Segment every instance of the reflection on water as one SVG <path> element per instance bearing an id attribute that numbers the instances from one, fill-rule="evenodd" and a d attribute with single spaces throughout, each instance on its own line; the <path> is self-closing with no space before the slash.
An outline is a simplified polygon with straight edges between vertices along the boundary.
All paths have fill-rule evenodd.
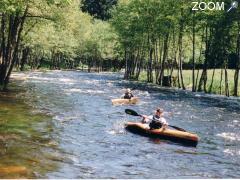
<path id="1" fill-rule="evenodd" d="M 53 128 L 54 128 L 50 117 L 43 114 L 35 113 L 31 111 L 31 108 L 24 103 L 20 99 L 16 98 L 17 94 L 13 92 L 7 93 L 1 93 L 0 96 L 0 178 L 24 178 L 45 177 L 46 172 L 57 170 L 58 165 L 53 158 L 57 159 L 60 156 L 56 154 L 58 152 L 56 147 L 53 143 L 54 141 L 51 137 L 51 133 Z"/>
<path id="2" fill-rule="evenodd" d="M 11 96 L 10 100 L 2 95 L 0 99 L 0 144 L 1 148 L 0 153 L 1 157 L 0 164 L 0 177 L 35 177 L 58 178 L 223 178 L 240 178 L 240 154 L 239 137 L 240 101 L 234 97 L 229 99 L 222 97 L 165 89 L 143 84 L 121 80 L 121 75 L 112 73 L 103 73 L 99 74 L 64 71 L 50 71 L 48 72 L 35 72 L 27 73 L 28 78 L 17 85 L 25 91 L 6 95 Z M 142 114 L 149 114 L 158 106 L 162 107 L 169 112 L 174 112 L 173 116 L 167 117 L 169 123 L 197 133 L 201 138 L 197 148 L 186 147 L 163 140 L 154 140 L 124 131 L 124 123 L 130 120 L 139 122 L 139 118 L 131 117 L 124 114 L 124 108 L 132 108 Z M 133 106 L 111 106 L 111 99 L 116 98 L 123 94 L 126 87 L 135 88 L 134 92 L 141 100 L 140 104 Z M 11 176 L 1 175 L 1 167 L 16 166 L 25 167 L 24 173 L 15 173 Z"/>

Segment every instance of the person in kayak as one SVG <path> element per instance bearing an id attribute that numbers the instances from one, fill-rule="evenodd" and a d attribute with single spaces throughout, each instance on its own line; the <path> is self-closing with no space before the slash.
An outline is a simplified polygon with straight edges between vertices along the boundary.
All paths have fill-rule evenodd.
<path id="1" fill-rule="evenodd" d="M 150 129 L 159 129 L 161 128 L 166 129 L 168 125 L 167 121 L 166 120 L 163 116 L 164 112 L 163 109 L 159 108 L 157 108 L 154 115 L 149 116 L 143 115 L 143 118 L 142 123 L 149 123 L 147 122 L 151 121 L 149 124 Z"/>
<path id="2" fill-rule="evenodd" d="M 126 89 L 125 93 L 122 97 L 124 98 L 122 99 L 132 99 L 130 98 L 134 97 L 130 89 L 128 89 L 130 88 Z"/>

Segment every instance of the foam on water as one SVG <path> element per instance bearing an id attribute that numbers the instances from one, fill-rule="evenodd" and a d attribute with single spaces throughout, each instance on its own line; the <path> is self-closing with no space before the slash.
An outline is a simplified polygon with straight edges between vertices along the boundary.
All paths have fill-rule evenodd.
<path id="1" fill-rule="evenodd" d="M 65 89 L 64 91 L 67 93 L 80 93 L 95 94 L 104 94 L 104 91 L 100 90 L 85 89 L 80 89 L 74 88 L 72 89 Z"/>
<path id="2" fill-rule="evenodd" d="M 216 135 L 225 139 L 225 140 L 236 141 L 240 141 L 240 135 L 235 133 L 229 132 L 224 132 Z"/>
<path id="3" fill-rule="evenodd" d="M 240 156 L 240 150 L 238 149 L 230 149 L 228 148 L 224 150 L 224 154 L 225 153 L 232 156 L 237 156 L 235 155 Z"/>

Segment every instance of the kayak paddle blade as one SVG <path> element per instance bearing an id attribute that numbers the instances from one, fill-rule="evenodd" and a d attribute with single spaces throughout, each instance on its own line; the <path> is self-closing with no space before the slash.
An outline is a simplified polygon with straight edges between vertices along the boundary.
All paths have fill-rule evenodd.
<path id="1" fill-rule="evenodd" d="M 125 109 L 125 113 L 133 116 L 142 116 L 140 115 L 135 111 L 131 109 Z"/>

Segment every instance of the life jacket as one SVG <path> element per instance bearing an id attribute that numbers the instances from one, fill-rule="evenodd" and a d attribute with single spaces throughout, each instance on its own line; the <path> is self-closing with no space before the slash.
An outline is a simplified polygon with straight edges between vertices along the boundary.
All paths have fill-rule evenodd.
<path id="1" fill-rule="evenodd" d="M 125 93 L 124 98 L 125 99 L 132 99 L 130 98 L 134 97 L 132 93 Z"/>
<path id="2" fill-rule="evenodd" d="M 153 120 L 151 121 L 149 125 L 150 129 L 160 129 L 161 128 L 163 124 L 161 123 L 159 119 L 160 119 L 160 116 L 154 115 L 153 116 Z"/>

